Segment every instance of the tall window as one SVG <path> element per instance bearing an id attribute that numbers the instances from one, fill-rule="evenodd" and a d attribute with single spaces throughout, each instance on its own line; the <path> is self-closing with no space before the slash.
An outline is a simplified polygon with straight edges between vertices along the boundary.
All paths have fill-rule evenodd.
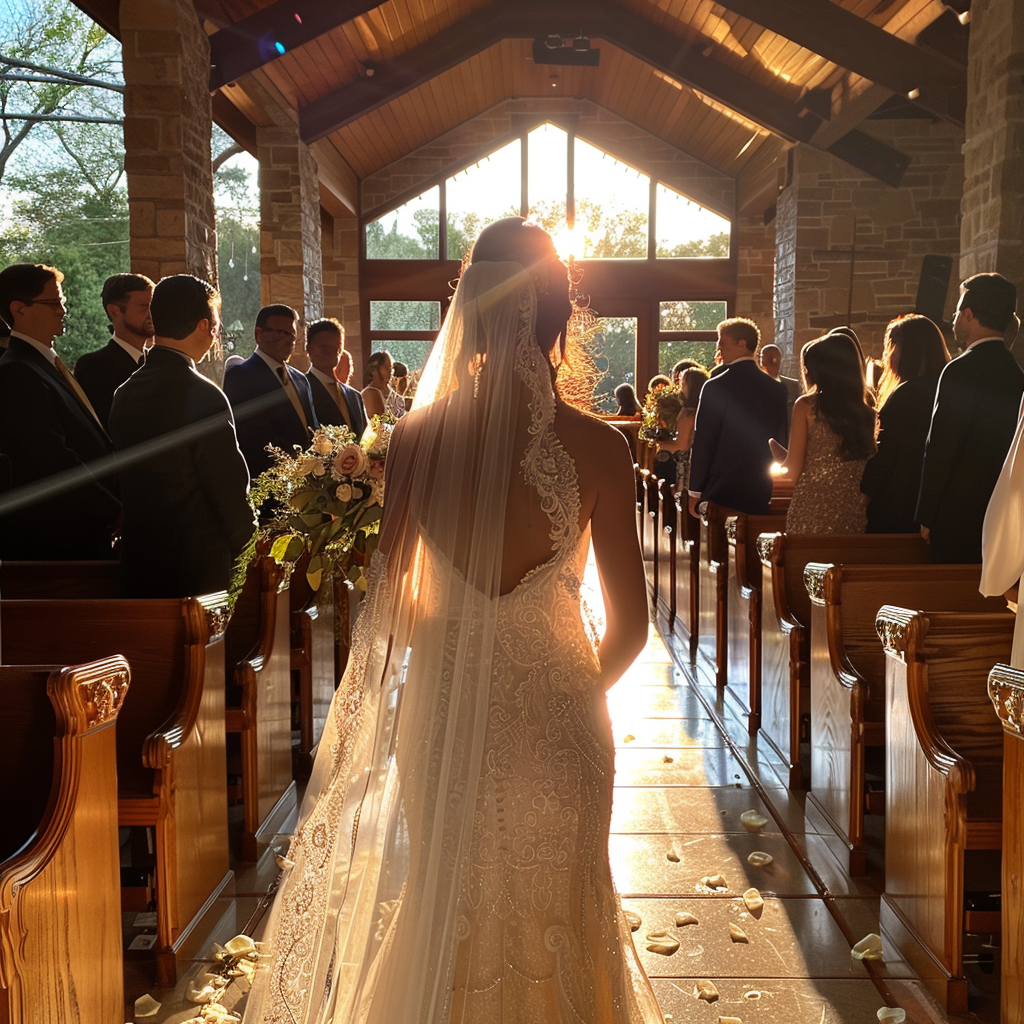
<path id="1" fill-rule="evenodd" d="M 518 214 L 520 206 L 522 141 L 518 139 L 491 154 L 486 158 L 447 179 L 445 186 L 447 221 L 447 254 L 449 259 L 463 259 L 480 231 L 495 220 Z"/>
<path id="2" fill-rule="evenodd" d="M 435 186 L 387 214 L 366 225 L 366 250 L 368 259 L 437 259 L 439 255 L 439 216 L 440 186 Z"/>
<path id="3" fill-rule="evenodd" d="M 370 301 L 370 343 L 372 351 L 387 350 L 395 361 L 404 362 L 411 372 L 418 372 L 423 368 L 440 326 L 440 303 L 427 301 L 395 301 Z"/>
<path id="4" fill-rule="evenodd" d="M 659 304 L 658 373 L 668 374 L 677 362 L 684 359 L 693 359 L 710 370 L 713 363 L 717 339 L 716 330 L 718 323 L 727 318 L 727 303 L 723 300 L 708 301 L 664 301 Z"/>

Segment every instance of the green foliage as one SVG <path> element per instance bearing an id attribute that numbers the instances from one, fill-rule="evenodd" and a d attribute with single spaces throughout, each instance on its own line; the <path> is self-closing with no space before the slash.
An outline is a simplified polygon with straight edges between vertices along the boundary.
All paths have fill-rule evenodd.
<path id="1" fill-rule="evenodd" d="M 222 339 L 225 345 L 225 354 L 251 355 L 255 345 L 254 336 L 255 319 L 261 304 L 259 261 L 259 228 L 235 208 L 218 205 L 217 214 L 218 248 L 218 284 L 222 299 L 221 319 L 223 324 Z M 218 175 L 227 170 L 245 171 L 240 168 L 222 168 Z M 241 323 L 241 329 L 228 330 L 235 323 Z"/>

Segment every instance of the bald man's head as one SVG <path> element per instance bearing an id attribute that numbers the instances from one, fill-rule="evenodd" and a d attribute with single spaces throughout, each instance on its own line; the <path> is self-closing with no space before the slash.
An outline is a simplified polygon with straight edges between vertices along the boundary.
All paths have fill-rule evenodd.
<path id="1" fill-rule="evenodd" d="M 763 370 L 773 378 L 778 379 L 780 374 L 782 355 L 781 350 L 776 344 L 769 344 L 762 346 L 760 352 L 760 365 Z"/>

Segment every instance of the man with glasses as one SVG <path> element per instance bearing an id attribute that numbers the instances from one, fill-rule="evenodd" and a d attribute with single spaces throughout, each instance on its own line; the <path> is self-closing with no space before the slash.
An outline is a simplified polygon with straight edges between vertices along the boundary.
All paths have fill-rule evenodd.
<path id="1" fill-rule="evenodd" d="M 253 479 L 272 465 L 274 461 L 266 448 L 270 443 L 290 453 L 294 447 L 307 448 L 313 432 L 319 426 L 308 381 L 305 375 L 286 363 L 295 346 L 298 322 L 297 311 L 285 305 L 273 304 L 262 308 L 257 315 L 255 326 L 256 350 L 247 360 L 226 372 L 224 387 L 235 416 L 239 444 Z"/>
<path id="2" fill-rule="evenodd" d="M 88 397 L 53 349 L 53 339 L 63 333 L 66 308 L 61 287 L 62 272 L 41 264 L 13 264 L 0 273 L 0 316 L 11 329 L 9 346 L 0 359 L 0 450 L 10 464 L 9 490 L 0 499 L 0 559 L 27 560 L 77 560 L 110 558 L 112 537 L 121 512 L 111 472 L 96 464 L 112 453 L 110 441 Z"/>

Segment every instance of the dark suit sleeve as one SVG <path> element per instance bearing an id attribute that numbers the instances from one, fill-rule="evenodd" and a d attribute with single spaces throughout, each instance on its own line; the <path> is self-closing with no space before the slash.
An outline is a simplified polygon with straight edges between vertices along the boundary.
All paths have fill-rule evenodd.
<path id="1" fill-rule="evenodd" d="M 778 409 L 776 421 L 776 431 L 773 435 L 784 447 L 788 447 L 789 439 L 789 416 L 788 393 L 785 385 L 779 380 L 778 397 Z"/>
<path id="2" fill-rule="evenodd" d="M 192 445 L 192 457 L 196 475 L 211 505 L 220 517 L 233 554 L 238 554 L 255 531 L 256 521 L 247 497 L 249 478 L 247 467 L 237 442 L 231 410 L 226 400 L 211 388 L 208 398 L 204 393 L 202 417 L 209 424 L 209 430 L 200 440 Z"/>
<path id="3" fill-rule="evenodd" d="M 12 367 L 5 382 L 4 394 L 0 400 L 0 438 L 25 437 L 32 441 L 9 452 L 12 462 L 22 462 L 21 472 L 16 474 L 22 480 L 39 479 L 65 473 L 79 474 L 79 480 L 61 493 L 60 500 L 72 515 L 91 512 L 95 522 L 105 525 L 113 524 L 121 512 L 120 503 L 111 490 L 100 481 L 69 445 L 50 391 L 37 374 L 30 371 L 14 372 Z M 46 466 L 46 473 L 32 473 L 32 465 Z"/>
<path id="4" fill-rule="evenodd" d="M 320 425 L 316 410 L 311 388 L 308 380 L 304 374 L 299 373 L 297 390 L 304 405 L 309 419 L 309 428 L 314 431 L 319 429 Z"/>
<path id="5" fill-rule="evenodd" d="M 710 380 L 702 390 L 698 404 L 691 447 L 691 459 L 689 485 L 689 491 L 702 493 L 707 484 L 709 472 L 713 463 L 724 420 L 724 396 L 718 395 L 722 388 L 713 386 Z"/>
<path id="6" fill-rule="evenodd" d="M 957 457 L 962 432 L 973 416 L 973 410 L 977 399 L 975 389 L 961 382 L 959 369 L 949 372 L 954 363 L 950 363 L 940 376 L 925 452 L 920 489 L 915 519 L 923 526 L 931 527 L 938 506 Z"/>

